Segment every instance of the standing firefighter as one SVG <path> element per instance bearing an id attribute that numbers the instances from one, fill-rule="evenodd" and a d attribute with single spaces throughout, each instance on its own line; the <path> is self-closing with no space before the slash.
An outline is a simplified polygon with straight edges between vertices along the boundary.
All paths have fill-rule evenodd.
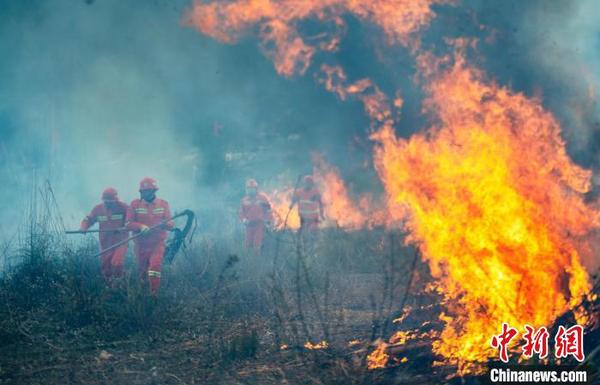
<path id="1" fill-rule="evenodd" d="M 92 210 L 82 221 L 80 227 L 80 231 L 86 231 L 97 222 L 99 225 L 99 238 L 101 251 L 107 249 L 128 237 L 129 232 L 125 230 L 125 224 L 127 209 L 127 204 L 119 200 L 117 190 L 110 187 L 104 190 L 101 197 L 103 202 L 95 206 Z M 126 243 L 125 244 L 101 254 L 101 271 L 107 285 L 111 284 L 113 279 L 122 276 L 124 259 L 128 247 Z"/>
<path id="2" fill-rule="evenodd" d="M 245 244 L 246 248 L 251 248 L 257 251 L 261 251 L 265 228 L 265 225 L 269 225 L 272 220 L 271 206 L 268 200 L 264 194 L 258 191 L 258 183 L 253 179 L 249 179 L 246 183 L 246 195 L 242 198 L 239 213 L 240 218 L 245 227 Z"/>
<path id="3" fill-rule="evenodd" d="M 156 193 L 158 186 L 156 180 L 149 178 L 144 178 L 140 183 L 139 189 L 140 195 L 140 199 L 136 199 L 132 201 L 127 214 L 127 228 L 143 234 L 135 239 L 135 253 L 137 258 L 139 271 L 141 279 L 144 280 L 148 277 L 151 293 L 156 296 L 160 283 L 162 261 L 165 249 L 165 243 L 167 236 L 167 230 L 171 230 L 175 224 L 170 220 L 171 216 L 168 202 L 156 197 Z M 150 227 L 163 224 L 155 229 L 151 230 Z"/>
<path id="4" fill-rule="evenodd" d="M 306 175 L 303 179 L 302 187 L 296 191 L 293 197 L 292 206 L 298 203 L 298 211 L 300 219 L 300 233 L 304 242 L 306 250 L 312 253 L 314 250 L 314 245 L 316 240 L 317 231 L 319 227 L 320 221 L 324 219 L 324 209 L 321 198 L 321 194 L 315 184 L 314 179 L 311 175 Z"/>

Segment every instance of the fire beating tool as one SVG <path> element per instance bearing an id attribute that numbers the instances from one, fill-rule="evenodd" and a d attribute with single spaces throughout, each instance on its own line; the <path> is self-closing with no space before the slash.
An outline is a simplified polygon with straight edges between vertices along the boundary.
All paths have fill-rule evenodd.
<path id="1" fill-rule="evenodd" d="M 292 202 L 290 205 L 284 220 L 283 228 L 282 229 L 284 232 L 287 227 L 287 224 L 289 216 L 295 203 L 294 198 L 296 195 L 299 184 L 302 177 L 302 175 L 298 175 L 298 177 L 295 184 L 292 196 Z"/>
<path id="2" fill-rule="evenodd" d="M 183 216 L 187 216 L 189 220 L 189 218 L 195 217 L 192 211 L 187 209 L 159 223 L 158 224 L 148 228 L 145 232 L 139 232 L 101 251 L 95 254 L 92 258 L 98 257 L 107 252 L 114 249 L 119 247 L 124 244 L 128 243 L 129 241 L 139 237 L 146 233 L 146 232 L 154 230 L 162 226 L 167 223 L 167 222 Z"/>
<path id="3" fill-rule="evenodd" d="M 99 233 L 104 233 L 117 232 L 130 231 L 129 229 L 125 228 L 116 228 L 118 229 L 104 230 L 95 229 L 89 230 L 73 230 L 65 231 L 66 234 L 78 234 Z"/>

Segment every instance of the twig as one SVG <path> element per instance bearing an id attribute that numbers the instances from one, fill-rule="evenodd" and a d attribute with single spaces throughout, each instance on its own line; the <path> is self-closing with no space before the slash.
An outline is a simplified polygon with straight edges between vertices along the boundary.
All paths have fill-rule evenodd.
<path id="1" fill-rule="evenodd" d="M 308 269 L 305 262 L 304 258 L 300 254 L 298 256 L 302 266 L 306 283 L 308 287 L 309 293 L 316 311 L 325 339 L 328 340 L 329 336 L 329 331 L 319 305 L 318 300 L 316 296 L 314 287 L 310 279 Z"/>
<path id="2" fill-rule="evenodd" d="M 298 314 L 299 319 L 305 335 L 306 340 L 310 340 L 310 335 L 307 324 L 306 325 L 304 314 L 302 301 L 301 284 L 301 260 L 302 256 L 300 248 L 300 236 L 298 236 L 298 241 L 296 247 L 296 251 L 297 257 L 295 281 L 296 285 L 296 299 Z"/>

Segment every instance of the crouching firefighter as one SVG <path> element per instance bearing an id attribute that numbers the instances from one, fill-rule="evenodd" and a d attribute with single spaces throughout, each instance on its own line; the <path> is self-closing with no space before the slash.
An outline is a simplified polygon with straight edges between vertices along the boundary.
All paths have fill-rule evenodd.
<path id="1" fill-rule="evenodd" d="M 111 187 L 104 189 L 101 197 L 102 203 L 96 205 L 86 217 L 81 222 L 79 232 L 86 233 L 90 227 L 97 223 L 99 224 L 99 236 L 101 264 L 101 271 L 106 284 L 110 286 L 114 278 L 122 277 L 123 273 L 123 267 L 125 255 L 128 247 L 127 242 L 117 247 L 112 247 L 116 244 L 128 238 L 129 232 L 125 228 L 126 213 L 128 208 L 127 204 L 119 200 L 117 190 Z"/>
<path id="2" fill-rule="evenodd" d="M 156 197 L 156 192 L 159 188 L 156 180 L 149 178 L 143 178 L 139 185 L 140 198 L 132 201 L 127 212 L 126 227 L 140 235 L 134 239 L 135 253 L 137 259 L 140 277 L 144 281 L 149 281 L 151 294 L 156 296 L 160 283 L 162 262 L 165 250 L 165 243 L 167 236 L 167 231 L 172 229 L 174 225 L 171 216 L 169 205 L 166 201 Z"/>
<path id="3" fill-rule="evenodd" d="M 239 215 L 240 219 L 245 226 L 245 248 L 252 249 L 257 252 L 261 251 L 263 242 L 265 227 L 270 225 L 272 221 L 272 215 L 270 203 L 265 195 L 258 191 L 258 183 L 253 179 L 249 179 L 246 183 L 246 195 L 242 198 L 239 211 Z"/>

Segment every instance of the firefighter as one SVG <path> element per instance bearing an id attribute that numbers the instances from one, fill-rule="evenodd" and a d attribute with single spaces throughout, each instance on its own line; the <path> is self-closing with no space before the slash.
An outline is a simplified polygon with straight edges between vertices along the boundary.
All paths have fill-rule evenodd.
<path id="1" fill-rule="evenodd" d="M 140 276 L 143 281 L 149 280 L 151 294 L 156 296 L 160 284 L 162 261 L 165 249 L 165 243 L 167 236 L 167 231 L 172 229 L 174 225 L 170 219 L 171 215 L 169 205 L 166 201 L 156 197 L 156 192 L 159 188 L 156 180 L 147 177 L 142 179 L 139 186 L 140 198 L 132 201 L 127 213 L 126 224 L 128 229 L 142 234 L 134 240 L 135 250 Z M 156 229 L 149 229 L 158 225 Z"/>
<path id="2" fill-rule="evenodd" d="M 95 206 L 87 216 L 82 221 L 80 225 L 80 231 L 86 231 L 97 222 L 100 230 L 99 237 L 101 251 L 106 249 L 127 238 L 129 234 L 125 229 L 126 214 L 128 208 L 127 204 L 119 200 L 117 190 L 111 187 L 107 187 L 102 193 L 101 198 L 103 202 Z M 124 259 L 127 249 L 127 243 L 126 243 L 114 249 L 101 254 L 101 271 L 107 285 L 111 285 L 114 278 L 122 277 L 123 273 L 123 267 Z"/>
<path id="3" fill-rule="evenodd" d="M 315 184 L 314 178 L 310 175 L 306 175 L 303 180 L 302 186 L 295 193 L 293 197 L 292 206 L 298 203 L 298 211 L 300 218 L 300 233 L 305 245 L 305 249 L 312 253 L 314 250 L 314 245 L 316 241 L 317 232 L 320 223 L 324 218 L 324 208 L 322 203 L 321 194 Z"/>
<path id="4" fill-rule="evenodd" d="M 253 179 L 249 179 L 246 183 L 245 187 L 246 191 L 246 195 L 242 198 L 239 211 L 239 215 L 240 219 L 245 226 L 245 244 L 246 248 L 255 250 L 259 253 L 262 248 L 262 244 L 264 235 L 265 227 L 270 225 L 272 221 L 272 215 L 270 203 L 265 195 L 258 191 L 258 183 Z"/>
<path id="5" fill-rule="evenodd" d="M 293 200 L 293 204 L 298 204 L 298 211 L 301 223 L 301 229 L 312 230 L 318 229 L 320 221 L 324 219 L 324 209 L 321 198 L 321 194 L 315 184 L 314 179 L 311 175 L 306 175 L 303 179 L 302 187 L 296 191 Z"/>

